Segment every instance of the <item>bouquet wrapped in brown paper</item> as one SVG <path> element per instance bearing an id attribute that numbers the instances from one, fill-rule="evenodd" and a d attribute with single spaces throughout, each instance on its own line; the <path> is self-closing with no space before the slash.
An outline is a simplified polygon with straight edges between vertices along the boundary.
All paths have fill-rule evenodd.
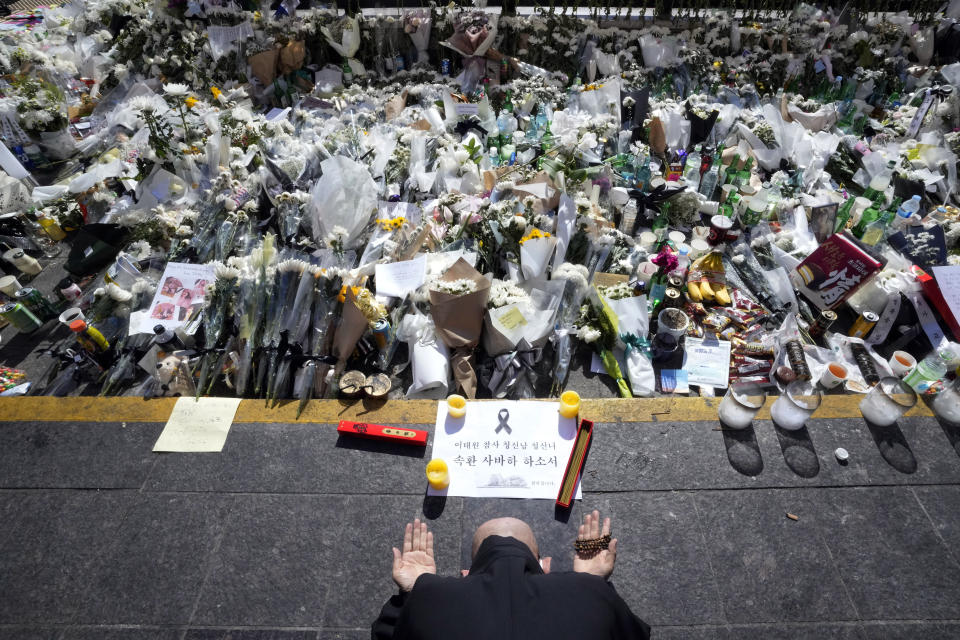
<path id="1" fill-rule="evenodd" d="M 304 41 L 291 41 L 280 50 L 279 71 L 283 76 L 299 69 L 303 66 L 305 59 L 305 46 Z"/>
<path id="2" fill-rule="evenodd" d="M 346 287 L 346 292 L 341 319 L 334 335 L 332 350 L 332 354 L 338 359 L 335 370 L 336 374 L 341 373 L 345 367 L 346 362 L 355 349 L 358 342 L 368 327 L 368 320 L 358 304 L 357 293 L 353 287 Z"/>
<path id="3" fill-rule="evenodd" d="M 476 397 L 477 379 L 472 360 L 474 348 L 480 340 L 490 286 L 489 281 L 461 257 L 457 262 L 452 265 L 430 291 L 431 313 L 435 323 L 437 335 L 452 352 L 451 365 L 456 380 L 466 396 L 472 399 Z"/>
<path id="4" fill-rule="evenodd" d="M 266 87 L 273 83 L 277 76 L 277 63 L 280 52 L 276 49 L 270 49 L 251 56 L 248 59 L 253 74 L 262 85 Z"/>

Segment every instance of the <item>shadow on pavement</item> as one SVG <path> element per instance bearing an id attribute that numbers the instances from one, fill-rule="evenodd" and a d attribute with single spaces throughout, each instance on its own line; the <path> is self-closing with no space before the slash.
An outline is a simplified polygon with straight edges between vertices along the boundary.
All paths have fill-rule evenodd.
<path id="1" fill-rule="evenodd" d="M 721 419 L 720 424 L 728 459 L 732 467 L 740 473 L 749 476 L 758 476 L 762 471 L 764 466 L 753 425 L 743 429 L 736 429 L 729 427 Z"/>

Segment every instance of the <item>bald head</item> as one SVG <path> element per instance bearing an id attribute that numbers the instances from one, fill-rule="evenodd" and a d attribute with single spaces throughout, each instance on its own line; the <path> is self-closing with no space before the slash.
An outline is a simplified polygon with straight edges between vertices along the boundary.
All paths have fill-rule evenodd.
<path id="1" fill-rule="evenodd" d="M 505 517 L 490 520 L 480 525 L 474 536 L 472 546 L 472 557 L 475 557 L 484 540 L 491 535 L 514 538 L 528 546 L 535 557 L 539 557 L 539 551 L 535 536 L 531 528 L 523 521 L 515 518 Z"/>

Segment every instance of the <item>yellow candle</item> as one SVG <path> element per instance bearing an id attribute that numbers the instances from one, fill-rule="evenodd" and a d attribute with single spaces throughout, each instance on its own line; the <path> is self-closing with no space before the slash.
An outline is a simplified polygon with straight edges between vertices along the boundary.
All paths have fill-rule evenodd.
<path id="1" fill-rule="evenodd" d="M 559 412 L 562 417 L 567 418 L 575 418 L 578 416 L 580 408 L 580 396 L 574 391 L 569 391 L 569 390 L 562 393 L 560 397 L 560 403 Z"/>
<path id="2" fill-rule="evenodd" d="M 428 481 L 431 487 L 436 490 L 441 490 L 446 489 L 449 485 L 450 479 L 447 465 L 443 459 L 433 459 L 426 465 L 426 473 Z"/>
<path id="3" fill-rule="evenodd" d="M 466 399 L 462 396 L 457 394 L 453 394 L 447 397 L 448 413 L 451 418 L 461 418 L 465 416 L 466 410 Z"/>

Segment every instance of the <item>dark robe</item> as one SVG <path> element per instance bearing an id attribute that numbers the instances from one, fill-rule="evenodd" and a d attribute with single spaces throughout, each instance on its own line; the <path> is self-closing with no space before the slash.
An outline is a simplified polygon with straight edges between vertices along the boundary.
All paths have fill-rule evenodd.
<path id="1" fill-rule="evenodd" d="M 537 560 L 526 545 L 511 537 L 490 536 L 482 543 L 466 578 L 442 577 L 425 573 L 418 578 L 411 593 L 394 595 L 387 603 L 372 628 L 372 640 L 475 640 L 608 640 L 645 640 L 649 638 L 649 627 L 634 615 L 609 582 L 597 576 L 583 573 L 560 573 L 544 574 Z"/>

